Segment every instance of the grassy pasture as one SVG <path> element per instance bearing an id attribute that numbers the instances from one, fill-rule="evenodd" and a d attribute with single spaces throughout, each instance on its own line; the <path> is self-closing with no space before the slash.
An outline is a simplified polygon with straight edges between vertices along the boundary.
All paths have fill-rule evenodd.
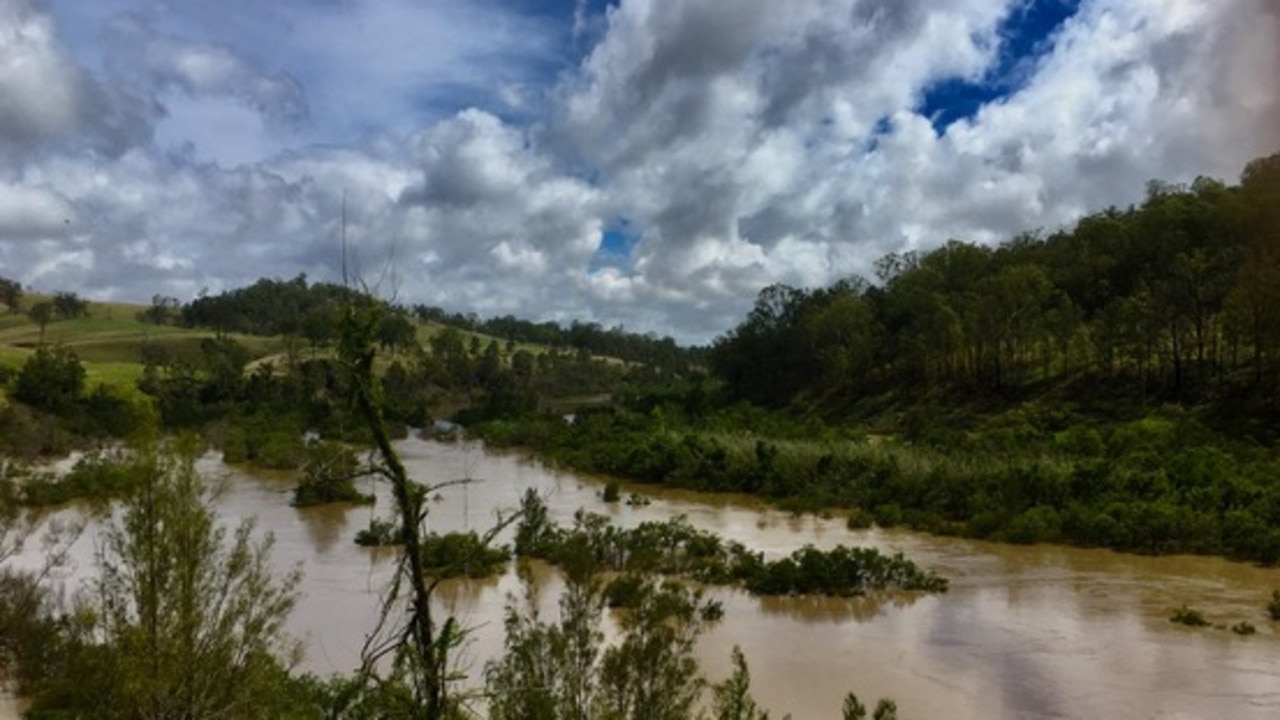
<path id="1" fill-rule="evenodd" d="M 132 385 L 142 374 L 141 351 L 147 345 L 163 347 L 173 357 L 195 360 L 201 356 L 200 345 L 203 340 L 214 337 L 212 332 L 142 322 L 137 319 L 137 314 L 146 308 L 142 305 L 90 302 L 88 316 L 71 320 L 49 322 L 42 338 L 47 344 L 64 346 L 73 349 L 85 366 L 88 384 Z M 0 314 L 0 365 L 16 369 L 25 362 L 42 340 L 40 328 L 23 313 Z M 256 357 L 279 352 L 284 344 L 277 338 L 233 335 L 234 339 L 244 345 Z M 41 298 L 24 298 L 27 308 Z"/>

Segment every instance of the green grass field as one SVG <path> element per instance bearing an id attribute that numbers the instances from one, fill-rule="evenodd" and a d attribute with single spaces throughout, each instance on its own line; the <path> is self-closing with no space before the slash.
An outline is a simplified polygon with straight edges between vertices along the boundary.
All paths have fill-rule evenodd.
<path id="1" fill-rule="evenodd" d="M 17 370 L 41 343 L 64 346 L 73 350 L 85 366 L 89 386 L 101 383 L 120 386 L 133 386 L 142 374 L 141 354 L 145 346 L 162 346 L 171 357 L 199 361 L 201 341 L 215 336 L 210 330 L 183 328 L 140 321 L 137 316 L 148 306 L 137 304 L 90 302 L 88 316 L 71 320 L 49 322 L 43 332 L 24 312 L 34 304 L 49 299 L 36 294 L 23 297 L 23 313 L 0 313 L 0 366 Z M 232 338 L 248 349 L 252 359 L 246 370 L 251 371 L 264 362 L 283 364 L 288 349 L 282 338 L 232 334 Z M 496 340 L 506 356 L 508 346 L 504 340 L 481 333 L 458 330 L 468 348 L 475 339 L 484 347 Z M 428 348 L 432 338 L 445 330 L 445 326 L 434 323 L 417 324 L 417 341 Z M 315 350 L 305 347 L 294 347 L 299 357 L 332 357 L 332 349 Z M 550 352 L 546 346 L 518 342 L 514 349 L 528 351 L 536 355 Z M 392 360 L 404 358 L 402 354 L 391 356 L 379 353 L 378 368 L 383 370 Z M 611 362 L 622 362 L 612 358 L 603 358 Z"/>
<path id="2" fill-rule="evenodd" d="M 23 313 L 0 314 L 0 366 L 18 369 L 42 342 L 71 348 L 84 364 L 89 384 L 132 385 L 142 374 L 141 351 L 145 345 L 163 346 L 173 357 L 199 358 L 201 341 L 214 337 L 213 332 L 140 322 L 136 316 L 146 307 L 142 305 L 90 302 L 88 316 L 72 320 L 49 322 L 42 337 L 40 327 Z M 233 335 L 234 339 L 244 345 L 255 358 L 280 352 L 284 344 L 277 338 Z M 27 298 L 26 306 L 41 299 Z"/>

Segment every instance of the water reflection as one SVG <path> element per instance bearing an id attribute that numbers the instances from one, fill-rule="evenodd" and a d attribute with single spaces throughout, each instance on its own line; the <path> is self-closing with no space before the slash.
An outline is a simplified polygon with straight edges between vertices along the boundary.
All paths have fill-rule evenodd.
<path id="1" fill-rule="evenodd" d="M 781 615 L 808 623 L 868 622 L 880 616 L 887 611 L 909 607 L 926 596 L 920 593 L 908 592 L 879 592 L 860 597 L 844 598 L 815 596 L 777 597 L 755 597 L 760 613 L 767 615 Z"/>
<path id="2" fill-rule="evenodd" d="M 355 530 L 351 529 L 349 519 L 353 515 L 368 516 L 369 509 L 347 506 L 323 506 L 298 510 L 298 515 L 305 527 L 311 544 L 320 555 L 328 555 L 338 542 L 353 542 Z"/>

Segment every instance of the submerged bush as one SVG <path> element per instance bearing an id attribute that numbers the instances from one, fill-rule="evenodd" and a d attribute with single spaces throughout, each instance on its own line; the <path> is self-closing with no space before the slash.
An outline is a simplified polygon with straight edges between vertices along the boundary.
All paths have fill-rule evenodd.
<path id="1" fill-rule="evenodd" d="M 633 582 L 626 579 L 628 575 L 659 574 L 684 577 L 707 584 L 736 584 L 757 595 L 789 595 L 808 594 L 847 597 L 885 589 L 932 592 L 946 592 L 947 580 L 908 561 L 901 553 L 889 556 L 873 548 L 853 548 L 841 546 L 825 551 L 807 546 L 780 560 L 772 561 L 736 542 L 726 542 L 714 534 L 694 528 L 683 516 L 660 522 L 645 522 L 630 530 L 617 527 L 602 515 L 578 511 L 572 527 L 564 528 L 549 521 L 538 497 L 526 495 L 523 520 L 517 530 L 516 553 L 562 564 L 586 558 L 598 569 L 625 574 L 609 586 L 609 602 L 625 606 Z"/>
<path id="2" fill-rule="evenodd" d="M 331 503 L 373 504 L 374 495 L 360 492 L 354 483 L 362 474 L 362 466 L 354 450 L 344 444 L 332 441 L 313 441 L 307 444 L 303 475 L 294 491 L 293 505 L 298 508 Z"/>
<path id="3" fill-rule="evenodd" d="M 81 458 L 65 476 L 39 475 L 30 478 L 23 484 L 23 504 L 36 507 L 59 505 L 78 500 L 99 503 L 126 497 L 138 483 L 139 471 L 133 460 L 122 453 L 105 452 Z"/>
<path id="4" fill-rule="evenodd" d="M 423 540 L 423 552 L 424 572 L 434 577 L 443 578 L 459 577 L 478 578 L 488 577 L 500 573 L 511 558 L 510 549 L 504 546 L 496 547 L 488 545 L 473 531 L 466 532 L 430 533 Z"/>
<path id="5" fill-rule="evenodd" d="M 1231 626 L 1231 631 L 1236 634 L 1241 635 L 1252 635 L 1257 633 L 1255 626 L 1246 621 L 1241 621 Z"/>
<path id="6" fill-rule="evenodd" d="M 359 531 L 355 537 L 355 544 L 366 547 L 379 547 L 399 545 L 404 542 L 402 529 L 395 521 L 375 518 L 370 520 L 369 526 Z"/>
<path id="7" fill-rule="evenodd" d="M 1172 622 L 1192 627 L 1201 627 L 1208 626 L 1211 624 L 1200 610 L 1185 605 L 1175 610 L 1170 619 Z"/>

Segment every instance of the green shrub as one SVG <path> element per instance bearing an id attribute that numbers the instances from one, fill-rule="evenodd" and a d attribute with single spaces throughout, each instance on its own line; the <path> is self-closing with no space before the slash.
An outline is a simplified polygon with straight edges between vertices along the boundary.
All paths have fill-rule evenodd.
<path id="1" fill-rule="evenodd" d="M 1204 627 L 1211 624 L 1200 610 L 1185 605 L 1175 610 L 1170 619 L 1172 622 L 1192 627 Z"/>
<path id="2" fill-rule="evenodd" d="M 65 476 L 39 475 L 28 479 L 23 488 L 23 501 L 25 505 L 38 507 L 59 505 L 78 500 L 101 503 L 127 496 L 139 482 L 139 468 L 129 458 L 117 453 L 103 453 L 82 458 Z"/>
<path id="3" fill-rule="evenodd" d="M 368 527 L 359 531 L 355 538 L 355 544 L 366 547 L 379 547 L 399 545 L 404 543 L 403 534 L 399 526 L 395 521 L 373 518 Z"/>
<path id="4" fill-rule="evenodd" d="M 615 503 L 619 501 L 621 496 L 620 484 L 616 481 L 609 481 L 605 486 L 603 490 L 602 497 L 603 501 L 607 503 Z"/>
<path id="5" fill-rule="evenodd" d="M 1231 626 L 1230 630 L 1234 633 L 1240 635 L 1252 635 L 1257 633 L 1255 626 L 1246 621 L 1241 621 Z"/>
<path id="6" fill-rule="evenodd" d="M 433 577 L 448 578 L 457 577 L 480 578 L 492 576 L 501 572 L 511 557 L 511 551 L 505 547 L 495 547 L 485 544 L 473 530 L 468 532 L 431 533 L 422 539 L 422 548 L 424 573 Z"/>
<path id="7" fill-rule="evenodd" d="M 1272 621 L 1280 621 L 1280 590 L 1274 590 L 1272 594 L 1271 598 L 1267 605 L 1267 611 Z"/>
<path id="8" fill-rule="evenodd" d="M 333 503 L 373 504 L 374 495 L 359 492 L 354 482 L 361 473 L 361 464 L 354 450 L 342 443 L 324 440 L 308 442 L 305 450 L 306 458 L 303 469 L 303 476 L 294 491 L 293 506 L 304 507 Z"/>
<path id="9" fill-rule="evenodd" d="M 851 530 L 858 530 L 870 528 L 874 523 L 874 516 L 869 512 L 861 508 L 854 508 L 850 512 L 846 521 L 846 527 Z"/>
<path id="10" fill-rule="evenodd" d="M 1042 505 L 1031 509 L 1015 518 L 1001 531 L 996 536 L 1001 539 L 1018 544 L 1032 544 L 1052 541 L 1058 539 L 1061 533 L 1061 521 L 1057 512 L 1054 508 Z"/>

